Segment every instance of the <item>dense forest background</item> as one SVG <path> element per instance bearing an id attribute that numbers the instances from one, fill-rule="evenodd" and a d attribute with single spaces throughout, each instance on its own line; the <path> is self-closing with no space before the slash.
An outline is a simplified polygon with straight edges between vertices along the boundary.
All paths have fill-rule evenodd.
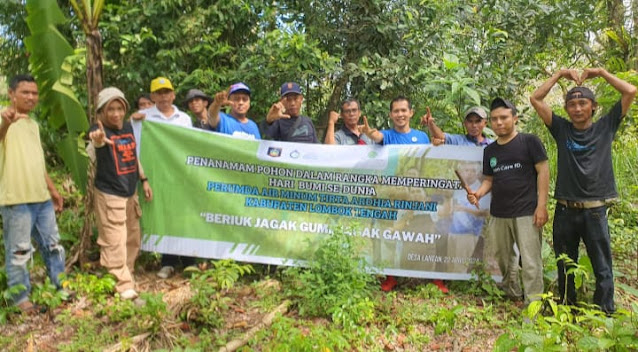
<path id="1" fill-rule="evenodd" d="M 0 0 L 0 105 L 8 105 L 5 80 L 17 73 L 34 72 L 40 87 L 40 104 L 36 113 L 50 170 L 65 199 L 66 210 L 57 218 L 62 239 L 69 253 L 88 257 L 68 273 L 68 288 L 78 294 L 72 303 L 63 303 L 50 284 L 35 284 L 32 300 L 49 308 L 47 318 L 13 318 L 4 271 L 0 271 L 0 346 L 9 350 L 210 350 L 229 345 L 255 328 L 251 336 L 243 337 L 244 350 L 286 351 L 399 350 L 509 351 L 516 347 L 520 350 L 636 350 L 638 346 L 638 167 L 638 111 L 631 109 L 614 142 L 613 160 L 620 200 L 609 212 L 619 313 L 613 317 L 601 316 L 595 309 L 556 307 L 553 296 L 556 286 L 555 261 L 551 246 L 551 225 L 545 226 L 543 255 L 547 295 L 539 306 L 524 310 L 506 299 L 486 273 L 476 272 L 476 280 L 450 283 L 451 295 L 444 295 L 422 280 L 401 280 L 399 289 L 386 295 L 378 292 L 378 282 L 365 272 L 358 272 L 360 261 L 348 236 L 335 237 L 324 245 L 324 257 L 310 258 L 310 270 L 278 270 L 225 261 L 207 263 L 186 277 L 159 282 L 153 274 L 159 264 L 157 256 L 147 253 L 138 260 L 137 272 L 146 304 L 140 307 L 113 297 L 113 283 L 87 255 L 95 252 L 88 197 L 83 193 L 87 178 L 84 132 L 94 117 L 93 97 L 102 86 L 119 86 L 130 101 L 148 90 L 152 78 L 168 76 L 176 87 L 179 106 L 187 90 L 196 87 L 212 95 L 239 80 L 252 89 L 252 107 L 248 116 L 262 122 L 284 81 L 297 81 L 305 89 L 304 114 L 312 118 L 322 135 L 329 111 L 338 109 L 341 100 L 351 96 L 361 100 L 363 112 L 375 127 L 389 127 L 389 101 L 400 94 L 412 99 L 416 113 L 411 124 L 417 129 L 427 106 L 444 132 L 463 133 L 463 111 L 474 105 L 487 106 L 496 95 L 511 99 L 520 110 L 519 130 L 540 135 L 549 153 L 552 181 L 555 176 L 556 149 L 554 142 L 529 104 L 529 94 L 559 68 L 601 67 L 638 86 L 638 0 L 274 0 L 270 1 L 136 0 L 57 0 L 18 0 Z M 620 96 L 600 78 L 584 83 L 596 92 L 601 107 L 596 116 L 608 110 Z M 582 297 L 591 299 L 594 277 L 585 255 L 577 267 Z M 564 94 L 574 83 L 561 80 L 547 100 L 561 114 Z M 43 282 L 43 263 L 36 257 L 33 277 Z M 273 314 L 285 312 L 291 310 L 273 322 Z M 526 325 L 524 317 L 535 319 Z"/>

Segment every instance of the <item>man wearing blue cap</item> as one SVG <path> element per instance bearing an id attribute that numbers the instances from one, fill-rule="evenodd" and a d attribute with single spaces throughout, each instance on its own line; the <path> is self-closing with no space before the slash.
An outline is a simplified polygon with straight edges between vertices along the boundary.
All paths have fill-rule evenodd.
<path id="1" fill-rule="evenodd" d="M 303 99 L 303 95 L 300 87 L 297 83 L 291 82 L 287 82 L 282 85 L 280 91 L 280 101 L 272 105 L 270 110 L 267 115 L 264 130 L 265 135 L 274 140 L 283 141 L 305 143 L 319 143 L 314 126 L 310 118 L 300 115 Z"/>
<path id="2" fill-rule="evenodd" d="M 248 86 L 241 81 L 232 85 L 226 90 L 216 93 L 208 112 L 209 116 L 209 124 L 213 130 L 222 133 L 252 139 L 261 139 L 259 129 L 255 122 L 247 118 L 247 113 L 250 108 L 250 90 Z M 221 108 L 226 105 L 230 105 L 231 109 L 230 115 L 220 112 Z"/>
<path id="3" fill-rule="evenodd" d="M 596 280 L 596 286 L 593 301 L 603 311 L 609 314 L 615 312 L 613 273 L 609 231 L 607 217 L 607 209 L 610 202 L 618 197 L 614 177 L 611 153 L 613 139 L 637 92 L 636 87 L 600 68 L 587 68 L 579 75 L 577 71 L 568 69 L 559 70 L 532 94 L 530 101 L 556 141 L 558 153 L 556 186 L 554 195 L 557 201 L 553 226 L 553 243 L 556 256 L 566 253 L 574 262 L 578 262 L 578 248 L 581 237 L 591 261 Z M 606 115 L 594 122 L 592 117 L 598 105 L 592 91 L 580 85 L 588 78 L 602 77 L 621 94 L 621 98 Z M 577 86 L 569 90 L 565 98 L 565 109 L 569 117 L 569 121 L 555 114 L 543 100 L 560 78 L 576 81 Z M 566 265 L 560 260 L 558 266 L 558 281 L 561 300 L 568 304 L 575 304 L 577 300 L 573 275 L 568 275 L 566 284 Z"/>

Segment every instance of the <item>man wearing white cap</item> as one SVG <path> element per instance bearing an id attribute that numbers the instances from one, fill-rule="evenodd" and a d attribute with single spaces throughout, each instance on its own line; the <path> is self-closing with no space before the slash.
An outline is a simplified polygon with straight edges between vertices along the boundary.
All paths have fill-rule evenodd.
<path id="1" fill-rule="evenodd" d="M 247 113 L 250 108 L 251 98 L 251 92 L 248 86 L 241 81 L 232 85 L 226 90 L 216 93 L 208 112 L 209 116 L 209 124 L 214 131 L 235 136 L 252 139 L 261 139 L 259 128 L 255 122 L 247 118 Z M 230 114 L 226 114 L 220 111 L 223 105 L 228 105 L 232 108 Z"/>
<path id="2" fill-rule="evenodd" d="M 31 285 L 27 264 L 33 251 L 31 239 L 35 239 L 44 260 L 50 280 L 57 288 L 61 289 L 59 274 L 64 273 L 65 265 L 65 251 L 61 244 L 54 211 L 62 211 L 63 199 L 57 191 L 54 184 L 47 174 L 42 146 L 37 122 L 30 118 L 29 114 L 38 104 L 38 87 L 33 77 L 29 75 L 16 75 L 9 83 L 9 91 L 10 106 L 1 112 L 0 129 L 0 211 L 2 215 L 5 253 L 5 266 L 11 301 L 23 312 L 35 311 L 36 307 L 29 300 Z"/>
<path id="3" fill-rule="evenodd" d="M 139 181 L 142 185 L 147 202 L 152 199 L 152 190 L 138 160 L 136 152 L 136 142 L 130 122 L 123 120 L 130 105 L 121 91 L 113 86 L 102 90 L 98 96 L 97 108 L 98 122 L 90 128 L 89 137 L 95 149 L 96 161 L 96 168 L 94 200 L 98 231 L 98 243 L 100 247 L 100 263 L 117 279 L 116 290 L 122 299 L 135 299 L 138 295 L 134 288 L 133 276 L 135 260 L 139 252 L 141 241 L 140 221 L 141 213 L 136 190 Z"/>

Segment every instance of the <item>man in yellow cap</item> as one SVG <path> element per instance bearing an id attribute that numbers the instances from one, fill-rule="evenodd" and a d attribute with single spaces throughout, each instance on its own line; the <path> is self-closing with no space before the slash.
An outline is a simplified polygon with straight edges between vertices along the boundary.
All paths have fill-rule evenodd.
<path id="1" fill-rule="evenodd" d="M 177 106 L 173 104 L 176 97 L 174 88 L 169 79 L 165 77 L 157 77 L 151 81 L 150 89 L 152 101 L 156 103 L 153 107 L 140 111 L 131 115 L 132 123 L 134 130 L 139 155 L 139 147 L 141 144 L 141 120 L 146 119 L 152 121 L 159 121 L 175 125 L 192 128 L 192 121 L 189 115 L 179 110 Z M 176 255 L 164 254 L 161 261 L 162 269 L 156 274 L 161 278 L 165 279 L 173 275 L 175 269 L 180 263 L 184 266 L 194 265 L 196 259 L 189 257 L 181 257 Z"/>
<path id="2" fill-rule="evenodd" d="M 141 110 L 130 117 L 134 120 L 148 119 L 152 121 L 161 121 L 170 123 L 176 125 L 187 127 L 192 127 L 192 122 L 190 117 L 185 113 L 179 110 L 177 106 L 173 104 L 176 97 L 174 88 L 169 79 L 164 77 L 157 77 L 151 81 L 150 89 L 152 102 L 156 102 L 154 106 L 145 110 Z"/>

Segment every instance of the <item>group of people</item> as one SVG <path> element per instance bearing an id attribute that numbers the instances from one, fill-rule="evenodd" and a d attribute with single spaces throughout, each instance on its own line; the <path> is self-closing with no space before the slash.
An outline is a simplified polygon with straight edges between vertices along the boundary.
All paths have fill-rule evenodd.
<path id="1" fill-rule="evenodd" d="M 189 90 L 184 101 L 195 120 L 175 106 L 175 89 L 167 77 L 159 77 L 151 81 L 149 94 L 136 100 L 137 111 L 126 120 L 130 106 L 123 93 L 111 86 L 98 93 L 97 122 L 89 131 L 90 147 L 97 163 L 95 182 L 95 210 L 98 226 L 101 264 L 118 279 L 116 290 L 124 300 L 137 298 L 133 273 L 140 246 L 140 210 L 136 186 L 141 185 L 145 200 L 152 201 L 153 193 L 138 158 L 142 119 L 214 131 L 239 137 L 305 143 L 319 143 L 312 119 L 301 114 L 304 96 L 298 83 L 286 82 L 280 87 L 280 99 L 271 106 L 261 126 L 247 117 L 251 100 L 251 89 L 244 83 L 238 82 L 210 97 L 199 89 Z M 439 129 L 429 110 L 420 120 L 431 134 L 409 127 L 414 111 L 408 98 L 401 96 L 391 100 L 389 116 L 394 128 L 380 131 L 370 127 L 357 99 L 348 99 L 342 103 L 340 113 L 330 112 L 325 138 L 325 144 L 430 144 L 446 144 L 484 147 L 482 181 L 473 178 L 467 190 L 467 201 L 478 207 L 482 198 L 491 192 L 490 217 L 487 234 L 496 246 L 495 256 L 503 276 L 503 288 L 511 297 L 523 297 L 526 302 L 539 299 L 543 291 L 541 248 L 541 230 L 548 218 L 549 169 L 546 150 L 537 136 L 517 132 L 518 109 L 509 101 L 500 97 L 491 101 L 489 114 L 479 106 L 469 109 L 464 117 L 465 134 L 448 134 Z M 585 243 L 596 277 L 595 303 L 606 313 L 615 312 L 610 240 L 606 212 L 611 201 L 617 197 L 611 160 L 611 143 L 636 94 L 635 87 L 600 68 L 582 71 L 564 69 L 557 72 L 532 94 L 531 103 L 558 144 L 558 164 L 555 197 L 557 201 L 553 230 L 554 249 L 557 257 L 565 253 L 576 263 L 580 238 Z M 54 212 L 62 209 L 63 201 L 46 171 L 37 123 L 29 115 L 38 103 L 38 86 L 30 75 L 18 75 L 11 80 L 9 87 L 10 106 L 2 111 L 0 127 L 0 210 L 2 214 L 8 286 L 24 285 L 12 295 L 14 304 L 24 310 L 31 309 L 29 273 L 26 264 L 32 253 L 31 236 L 37 241 L 52 282 L 60 288 L 59 274 L 64 272 L 64 249 L 60 243 Z M 592 91 L 581 85 L 586 79 L 602 77 L 621 94 L 621 99 L 607 114 L 595 122 L 592 118 L 598 106 Z M 565 107 L 569 120 L 555 114 L 543 99 L 561 77 L 577 83 L 565 96 Z M 568 304 L 577 304 L 573 277 L 564 263 L 558 262 L 559 294 Z M 164 254 L 158 276 L 165 279 L 173 274 L 177 265 L 192 265 L 195 259 Z M 494 142 L 483 133 L 489 119 L 497 138 Z M 397 282 L 392 276 L 382 283 L 382 289 L 391 290 Z M 340 128 L 335 127 L 340 118 L 344 121 Z M 447 290 L 441 281 L 436 284 Z"/>

